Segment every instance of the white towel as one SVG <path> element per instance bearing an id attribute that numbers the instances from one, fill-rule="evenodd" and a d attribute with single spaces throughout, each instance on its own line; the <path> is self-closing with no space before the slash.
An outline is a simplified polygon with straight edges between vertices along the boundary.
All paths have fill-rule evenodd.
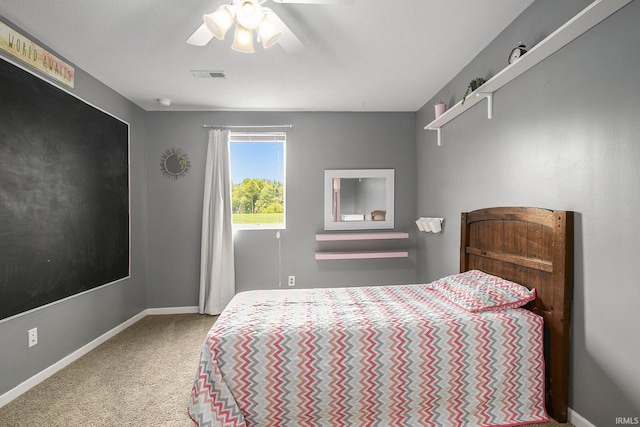
<path id="1" fill-rule="evenodd" d="M 418 226 L 419 231 L 438 233 L 442 231 L 441 225 L 445 218 L 431 217 L 420 217 L 416 222 L 417 228 Z"/>

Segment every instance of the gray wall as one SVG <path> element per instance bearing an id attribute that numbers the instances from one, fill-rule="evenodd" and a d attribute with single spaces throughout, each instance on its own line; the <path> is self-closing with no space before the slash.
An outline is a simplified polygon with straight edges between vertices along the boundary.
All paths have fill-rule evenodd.
<path id="1" fill-rule="evenodd" d="M 236 291 L 277 288 L 280 281 L 286 288 L 286 276 L 296 275 L 296 287 L 351 286 L 357 285 L 414 282 L 416 278 L 415 250 L 409 259 L 339 261 L 316 261 L 313 254 L 317 250 L 339 249 L 329 244 L 321 246 L 316 243 L 315 234 L 323 231 L 323 182 L 325 169 L 354 168 L 392 168 L 396 170 L 395 220 L 396 230 L 411 231 L 411 240 L 395 243 L 403 247 L 414 246 L 415 194 L 415 113 L 330 113 L 314 112 L 248 113 L 150 112 L 146 114 L 148 139 L 149 265 L 148 303 L 150 307 L 194 306 L 198 303 L 201 222 L 204 164 L 208 129 L 203 129 L 202 124 L 246 125 L 293 124 L 295 128 L 287 130 L 286 161 L 286 191 L 287 227 L 281 233 L 282 277 L 279 277 L 278 246 L 275 230 L 244 230 L 235 233 Z M 184 178 L 169 181 L 160 171 L 160 155 L 169 148 L 182 148 L 188 155 L 193 166 Z"/>
<path id="2" fill-rule="evenodd" d="M 517 205 L 576 211 L 574 263 L 575 264 L 572 373 L 570 407 L 597 426 L 615 425 L 615 417 L 640 416 L 640 368 L 635 361 L 640 353 L 639 310 L 640 285 L 636 269 L 638 256 L 634 251 L 640 236 L 640 225 L 634 221 L 640 206 L 638 187 L 640 180 L 640 128 L 638 98 L 640 91 L 637 24 L 640 20 L 640 2 L 633 2 L 496 93 L 494 97 L 494 119 L 488 120 L 484 101 L 444 127 L 441 147 L 436 146 L 436 132 L 421 130 L 433 117 L 433 105 L 437 99 L 460 99 L 468 81 L 477 75 L 489 77 L 505 66 L 508 53 L 520 40 L 531 46 L 573 16 L 590 2 L 538 0 L 418 112 L 417 122 L 418 196 L 418 214 L 443 215 L 447 221 L 443 235 L 420 235 L 418 241 L 418 279 L 427 281 L 458 271 L 460 212 L 484 207 Z"/>
<path id="3" fill-rule="evenodd" d="M 125 121 L 130 124 L 131 238 L 131 278 L 93 290 L 0 323 L 0 396 L 29 378 L 47 368 L 91 341 L 139 313 L 147 307 L 145 291 L 146 277 L 146 176 L 144 111 L 76 67 L 75 88 L 69 91 L 95 106 Z M 27 348 L 27 330 L 38 327 L 38 344 L 31 348 Z M 37 42 L 42 46 L 47 46 L 42 42 Z"/>

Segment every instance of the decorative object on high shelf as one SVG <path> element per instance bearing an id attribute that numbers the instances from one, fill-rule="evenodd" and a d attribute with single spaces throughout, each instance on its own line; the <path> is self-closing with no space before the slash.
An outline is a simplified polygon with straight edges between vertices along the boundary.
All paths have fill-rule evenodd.
<path id="1" fill-rule="evenodd" d="M 447 108 L 447 104 L 446 103 L 442 101 L 438 101 L 434 106 L 435 114 L 435 119 L 437 119 L 445 112 Z"/>
<path id="2" fill-rule="evenodd" d="M 442 230 L 442 223 L 444 222 L 444 218 L 424 217 L 420 217 L 415 221 L 419 231 L 424 232 L 440 233 Z"/>
<path id="3" fill-rule="evenodd" d="M 483 78 L 481 77 L 477 77 L 470 81 L 470 82 L 462 99 L 462 103 L 463 105 L 465 101 L 467 96 L 474 91 L 479 87 L 487 81 Z"/>
<path id="4" fill-rule="evenodd" d="M 509 56 L 508 63 L 510 64 L 514 62 L 527 52 L 526 45 L 525 45 L 520 42 L 517 47 L 512 50 Z"/>
<path id="5" fill-rule="evenodd" d="M 178 148 L 171 148 L 164 152 L 161 157 L 161 172 L 167 177 L 174 180 L 184 176 L 188 171 L 191 165 L 190 161 L 186 153 Z"/>
<path id="6" fill-rule="evenodd" d="M 521 59 L 506 67 L 486 82 L 483 90 L 478 92 L 478 96 L 470 97 L 466 103 L 459 102 L 449 108 L 446 114 L 426 125 L 425 129 L 437 131 L 437 145 L 441 145 L 442 128 L 481 101 L 487 98 L 487 118 L 491 119 L 493 115 L 493 97 L 494 93 L 538 64 L 584 33 L 589 30 L 620 9 L 631 2 L 631 0 L 620 0 L 602 1 L 595 1 L 551 34 L 531 48 L 527 52 Z"/>

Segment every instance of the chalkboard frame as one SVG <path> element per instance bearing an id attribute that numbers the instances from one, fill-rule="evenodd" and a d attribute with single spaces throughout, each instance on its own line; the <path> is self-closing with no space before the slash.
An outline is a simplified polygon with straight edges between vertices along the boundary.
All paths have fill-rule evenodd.
<path id="1" fill-rule="evenodd" d="M 35 72 L 0 54 L 0 322 L 129 278 L 131 274 L 130 176 L 130 123 L 92 104 Z"/>

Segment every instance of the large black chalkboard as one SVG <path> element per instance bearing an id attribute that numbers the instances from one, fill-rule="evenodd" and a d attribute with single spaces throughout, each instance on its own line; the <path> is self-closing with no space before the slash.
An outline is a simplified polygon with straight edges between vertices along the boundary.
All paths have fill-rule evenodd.
<path id="1" fill-rule="evenodd" d="M 129 276 L 129 129 L 127 124 L 12 64 L 0 59 L 0 320 Z"/>

